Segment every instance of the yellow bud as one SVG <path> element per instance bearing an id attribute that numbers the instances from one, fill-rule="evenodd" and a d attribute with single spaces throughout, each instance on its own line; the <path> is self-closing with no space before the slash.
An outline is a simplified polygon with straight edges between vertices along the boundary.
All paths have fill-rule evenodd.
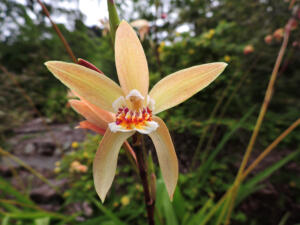
<path id="1" fill-rule="evenodd" d="M 54 173 L 59 173 L 61 171 L 60 167 L 56 167 L 54 170 Z"/>
<path id="2" fill-rule="evenodd" d="M 55 164 L 56 167 L 59 167 L 61 163 L 59 162 L 61 161 L 56 161 Z"/>
<path id="3" fill-rule="evenodd" d="M 79 145 L 78 142 L 72 142 L 72 148 L 74 148 L 74 149 L 78 148 Z"/>
<path id="4" fill-rule="evenodd" d="M 289 186 L 294 188 L 295 186 L 296 188 L 296 183 L 293 181 L 292 180 L 289 184 Z"/>
<path id="5" fill-rule="evenodd" d="M 89 154 L 86 152 L 84 152 L 83 155 L 84 158 L 89 158 Z"/>
<path id="6" fill-rule="evenodd" d="M 125 197 L 124 195 L 121 199 L 121 203 L 123 206 L 127 206 L 130 202 L 130 198 L 129 197 L 125 195 Z"/>
<path id="7" fill-rule="evenodd" d="M 215 196 L 216 195 L 212 192 L 209 192 L 208 194 L 210 198 L 214 198 Z"/>
<path id="8" fill-rule="evenodd" d="M 230 62 L 231 61 L 231 57 L 229 55 L 225 55 L 224 58 L 225 63 L 226 62 Z"/>
<path id="9" fill-rule="evenodd" d="M 195 50 L 193 49 L 189 49 L 188 53 L 191 55 L 195 53 Z"/>

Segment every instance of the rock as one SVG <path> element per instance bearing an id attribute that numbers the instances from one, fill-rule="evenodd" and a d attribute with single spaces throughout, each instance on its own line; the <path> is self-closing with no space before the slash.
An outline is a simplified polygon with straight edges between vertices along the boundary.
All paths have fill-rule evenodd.
<path id="1" fill-rule="evenodd" d="M 55 143 L 51 142 L 50 142 L 38 141 L 40 142 L 35 142 L 35 145 L 37 149 L 37 153 L 40 155 L 46 156 L 50 156 L 54 155 L 54 154 L 56 147 Z"/>
<path id="2" fill-rule="evenodd" d="M 24 151 L 25 155 L 30 155 L 34 153 L 35 151 L 35 147 L 33 143 L 27 143 L 24 148 Z"/>
<path id="3" fill-rule="evenodd" d="M 47 123 L 45 118 L 38 118 L 30 121 L 21 126 L 21 127 L 14 129 L 14 131 L 16 134 L 23 133 L 34 133 L 39 132 L 46 129 L 45 123 Z"/>
<path id="4" fill-rule="evenodd" d="M 3 165 L 1 161 L 0 162 L 0 175 L 4 177 L 10 177 L 12 176 L 12 172 L 10 168 L 7 166 Z"/>
<path id="5" fill-rule="evenodd" d="M 59 194 L 47 184 L 42 184 L 42 185 L 35 187 L 31 190 L 30 195 L 31 199 L 37 203 L 40 204 L 48 204 L 51 202 L 52 204 L 57 203 L 55 204 L 60 204 L 64 201 L 61 195 Z M 64 179 L 62 180 L 57 181 L 55 180 L 49 180 L 52 184 L 60 188 L 63 188 L 67 181 Z"/>

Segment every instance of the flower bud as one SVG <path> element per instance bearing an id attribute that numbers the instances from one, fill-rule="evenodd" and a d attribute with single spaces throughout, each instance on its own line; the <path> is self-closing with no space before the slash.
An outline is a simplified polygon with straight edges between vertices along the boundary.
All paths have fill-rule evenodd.
<path id="1" fill-rule="evenodd" d="M 282 28 L 278 28 L 280 29 L 275 30 L 273 34 L 273 37 L 278 41 L 280 41 L 282 38 L 284 33 L 284 29 Z"/>
<path id="2" fill-rule="evenodd" d="M 253 51 L 254 53 L 254 49 L 252 45 L 249 45 L 245 46 L 243 51 L 244 55 L 247 55 L 252 53 Z"/>
<path id="3" fill-rule="evenodd" d="M 269 35 L 265 36 L 264 40 L 266 44 L 271 44 L 273 37 L 270 33 Z"/>

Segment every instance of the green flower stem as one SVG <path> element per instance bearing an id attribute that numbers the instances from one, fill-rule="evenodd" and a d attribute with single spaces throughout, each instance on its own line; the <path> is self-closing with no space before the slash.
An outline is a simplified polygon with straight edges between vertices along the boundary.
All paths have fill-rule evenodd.
<path id="1" fill-rule="evenodd" d="M 134 137 L 134 142 L 133 146 L 135 150 L 136 154 L 139 172 L 143 187 L 144 190 L 145 202 L 147 210 L 148 218 L 148 223 L 149 225 L 153 225 L 155 224 L 154 220 L 154 216 L 155 202 L 151 197 L 150 188 L 148 180 L 148 174 L 147 167 L 145 159 L 144 143 L 143 136 L 140 134 L 135 134 Z"/>
<path id="2" fill-rule="evenodd" d="M 110 31 L 112 42 L 114 47 L 115 40 L 115 36 L 117 28 L 120 22 L 120 21 L 116 8 L 114 1 L 115 0 L 107 0 L 108 9 L 109 13 L 109 17 Z"/>

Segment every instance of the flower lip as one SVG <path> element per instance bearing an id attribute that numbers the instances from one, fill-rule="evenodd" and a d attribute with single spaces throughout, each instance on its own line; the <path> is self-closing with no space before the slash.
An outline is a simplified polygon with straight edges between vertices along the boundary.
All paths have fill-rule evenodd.
<path id="1" fill-rule="evenodd" d="M 145 103 L 144 98 L 138 90 L 134 89 L 129 92 L 129 93 L 125 98 L 122 96 L 117 99 L 113 102 L 113 107 L 116 112 L 116 121 L 109 124 L 109 127 L 112 132 L 116 132 L 118 131 L 123 132 L 127 132 L 135 130 L 139 132 L 144 134 L 148 134 L 157 129 L 158 125 L 155 121 L 152 120 L 152 110 L 155 103 L 154 100 L 147 96 L 147 100 Z"/>

